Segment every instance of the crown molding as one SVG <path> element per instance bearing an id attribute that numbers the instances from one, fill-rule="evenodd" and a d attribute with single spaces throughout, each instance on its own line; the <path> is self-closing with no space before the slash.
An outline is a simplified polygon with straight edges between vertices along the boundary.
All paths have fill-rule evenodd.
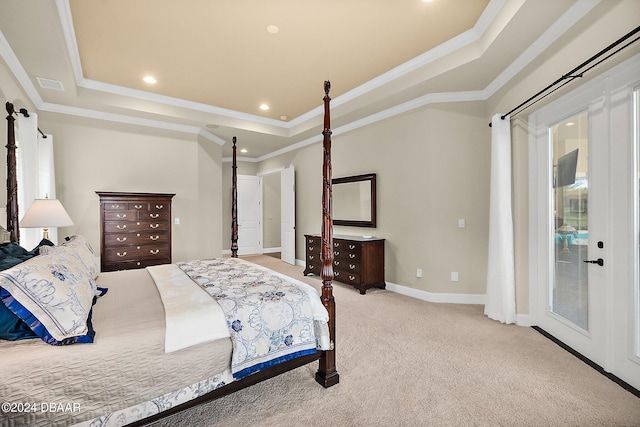
<path id="1" fill-rule="evenodd" d="M 69 0 L 56 0 L 56 3 L 75 80 L 78 86 L 85 88 L 177 107 L 270 126 L 288 130 L 287 137 L 291 137 L 291 129 L 307 121 L 321 116 L 323 111 L 321 105 L 287 122 L 205 104 L 157 94 L 151 92 L 118 86 L 85 78 L 83 74 L 72 17 L 70 9 Z M 481 39 L 507 2 L 506 0 L 490 0 L 487 6 L 473 28 L 406 62 L 383 74 L 335 98 L 332 103 L 335 107 L 351 102 L 372 91 L 380 88 L 407 74 L 423 68 L 453 52 L 463 48 Z"/>
<path id="2" fill-rule="evenodd" d="M 576 0 L 569 10 L 560 17 L 530 46 L 483 90 L 460 92 L 431 93 L 347 124 L 333 130 L 334 135 L 344 134 L 371 124 L 435 103 L 481 101 L 487 100 L 506 84 L 602 0 Z M 83 75 L 68 0 L 56 0 L 68 52 L 77 86 L 89 89 L 161 103 L 191 110 L 195 110 L 239 120 L 271 126 L 287 130 L 285 137 L 291 137 L 292 127 L 321 116 L 324 109 L 320 106 L 288 122 L 280 121 L 213 106 L 85 79 Z M 503 0 L 491 0 L 473 28 L 409 61 L 337 97 L 332 102 L 334 107 L 350 102 L 403 76 L 419 69 L 455 51 L 480 40 L 489 30 L 505 6 L 520 7 L 511 1 Z M 37 109 L 58 113 L 188 133 L 198 135 L 219 145 L 226 144 L 223 139 L 199 127 L 141 118 L 49 103 L 44 102 L 0 30 L 0 54 L 20 85 Z M 322 136 L 318 135 L 257 158 L 241 158 L 246 162 L 259 162 L 306 146 L 322 140 Z"/>
<path id="3" fill-rule="evenodd" d="M 43 103 L 37 108 L 41 111 L 44 111 L 61 114 L 80 117 L 103 120 L 120 123 L 173 131 L 197 135 L 216 143 L 221 146 L 227 143 L 223 139 L 199 127 L 178 124 L 155 120 L 140 118 L 121 114 L 109 113 L 81 108 L 49 103 Z"/>
<path id="4" fill-rule="evenodd" d="M 578 0 L 560 17 L 537 39 L 525 50 L 490 83 L 485 89 L 485 91 L 489 97 L 495 94 L 498 90 L 504 86 L 570 28 L 583 18 L 586 14 L 602 1 L 600 0 Z"/>

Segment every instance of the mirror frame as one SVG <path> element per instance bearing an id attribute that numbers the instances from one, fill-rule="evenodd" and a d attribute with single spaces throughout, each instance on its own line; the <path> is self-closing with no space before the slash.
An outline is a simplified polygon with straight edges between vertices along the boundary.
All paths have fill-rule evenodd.
<path id="1" fill-rule="evenodd" d="M 369 173 L 371 174 L 366 174 L 332 179 L 332 186 L 336 184 L 350 183 L 366 181 L 370 181 L 371 191 L 371 221 L 361 220 L 346 220 L 333 218 L 333 224 L 343 226 L 370 227 L 375 228 L 377 223 L 376 216 L 376 173 Z"/>

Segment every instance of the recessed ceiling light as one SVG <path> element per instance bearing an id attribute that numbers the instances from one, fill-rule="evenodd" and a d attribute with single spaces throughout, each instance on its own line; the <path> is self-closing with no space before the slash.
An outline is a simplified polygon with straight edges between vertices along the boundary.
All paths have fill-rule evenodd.
<path id="1" fill-rule="evenodd" d="M 264 111 L 270 110 L 269 109 L 270 107 L 266 104 L 261 104 L 259 108 Z"/>
<path id="2" fill-rule="evenodd" d="M 282 121 L 286 121 L 288 120 L 288 116 L 286 115 L 281 115 L 280 118 Z"/>
<path id="3" fill-rule="evenodd" d="M 426 3 L 434 1 L 432 0 L 421 0 Z"/>
<path id="4" fill-rule="evenodd" d="M 568 122 L 567 121 L 566 126 L 573 126 L 576 124 L 573 122 Z"/>
<path id="5" fill-rule="evenodd" d="M 270 25 L 266 28 L 269 33 L 274 34 L 278 33 L 279 32 L 279 28 L 277 26 L 273 25 Z"/>
<path id="6" fill-rule="evenodd" d="M 145 76 L 143 79 L 146 83 L 153 84 L 157 83 L 157 80 L 152 76 Z"/>
<path id="7" fill-rule="evenodd" d="M 239 151 L 242 153 L 247 153 L 248 151 L 248 150 L 244 148 Z"/>

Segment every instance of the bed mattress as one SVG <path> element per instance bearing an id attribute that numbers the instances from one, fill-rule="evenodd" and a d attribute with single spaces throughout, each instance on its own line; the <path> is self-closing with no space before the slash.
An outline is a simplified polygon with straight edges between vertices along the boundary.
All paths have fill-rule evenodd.
<path id="1" fill-rule="evenodd" d="M 4 402 L 0 414 L 0 426 L 66 426 L 99 418 L 97 425 L 123 425 L 135 418 L 143 418 L 178 403 L 176 391 L 191 387 L 194 395 L 203 394 L 203 386 L 210 389 L 220 386 L 228 377 L 232 348 L 231 339 L 225 338 L 168 353 L 164 349 L 165 326 L 164 308 L 155 284 L 146 269 L 101 273 L 97 281 L 98 286 L 110 289 L 93 308 L 93 325 L 97 335 L 93 344 L 76 344 L 68 346 L 50 346 L 38 339 L 14 342 L 0 341 L 0 402 Z"/>

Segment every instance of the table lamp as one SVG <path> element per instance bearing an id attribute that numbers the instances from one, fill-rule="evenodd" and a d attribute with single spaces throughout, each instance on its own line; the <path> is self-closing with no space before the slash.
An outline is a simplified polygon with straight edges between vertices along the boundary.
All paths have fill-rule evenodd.
<path id="1" fill-rule="evenodd" d="M 59 227 L 72 226 L 73 222 L 59 200 L 46 198 L 44 199 L 35 199 L 20 222 L 19 226 L 23 228 L 43 228 L 43 239 L 49 240 L 48 227 Z"/>

